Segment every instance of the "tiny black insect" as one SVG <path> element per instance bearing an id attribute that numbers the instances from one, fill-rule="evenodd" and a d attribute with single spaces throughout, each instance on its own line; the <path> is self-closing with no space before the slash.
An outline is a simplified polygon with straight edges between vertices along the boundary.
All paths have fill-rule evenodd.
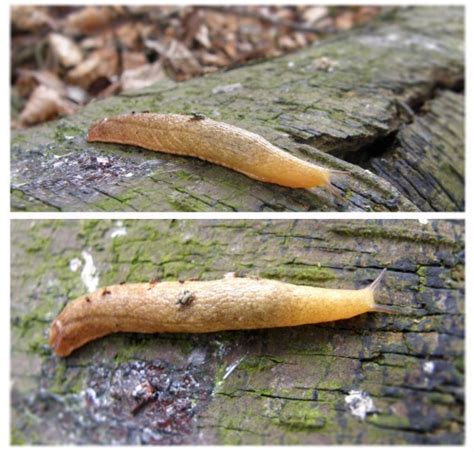
<path id="1" fill-rule="evenodd" d="M 194 121 L 198 121 L 205 120 L 206 118 L 206 116 L 202 114 L 194 112 L 191 112 L 192 118 L 189 120 Z"/>

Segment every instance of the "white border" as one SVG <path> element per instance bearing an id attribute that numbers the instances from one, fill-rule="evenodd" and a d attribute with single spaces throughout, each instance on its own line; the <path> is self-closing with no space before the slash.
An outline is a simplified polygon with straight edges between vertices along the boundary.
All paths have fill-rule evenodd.
<path id="1" fill-rule="evenodd" d="M 474 246 L 471 239 L 473 213 L 470 200 L 472 183 L 468 180 L 474 160 L 471 151 L 473 142 L 470 128 L 466 128 L 466 213 L 318 213 L 314 212 L 308 213 L 183 213 L 179 212 L 143 213 L 32 213 L 10 212 L 9 182 L 10 117 L 9 110 L 9 89 L 10 85 L 9 66 L 9 34 L 10 30 L 9 11 L 11 5 L 24 4 L 81 5 L 98 3 L 91 0 L 77 1 L 52 0 L 48 1 L 19 1 L 1 2 L 2 38 L 0 42 L 1 54 L 9 69 L 0 72 L 4 95 L 1 110 L 2 137 L 4 145 L 0 148 L 0 177 L 2 188 L 0 199 L 0 232 L 6 243 L 5 250 L 0 257 L 1 283 L 3 297 L 1 305 L 2 323 L 1 335 L 3 370 L 0 374 L 1 381 L 0 418 L 0 445 L 10 449 L 10 349 L 10 324 L 9 320 L 10 280 L 10 219 L 171 219 L 309 219 L 417 219 L 424 222 L 433 219 L 466 219 L 466 294 L 472 294 L 472 276 L 467 277 L 470 271 Z M 336 5 L 464 5 L 466 9 L 466 37 L 466 117 L 473 121 L 471 84 L 473 79 L 472 61 L 473 23 L 473 8 L 468 1 L 454 2 L 434 0 L 429 1 L 421 0 L 416 2 L 404 0 L 391 2 L 370 0 L 362 1 L 325 1 L 319 2 L 306 0 L 294 2 L 261 0 L 256 2 L 252 1 L 235 1 L 230 4 L 313 4 Z M 466 441 L 465 448 L 474 446 L 474 431 L 469 425 L 473 418 L 472 383 L 469 377 L 473 374 L 472 359 L 466 355 Z M 144 0 L 133 3 L 150 5 L 165 4 L 221 4 L 216 1 L 163 1 Z M 469 321 L 471 317 L 470 299 L 466 296 L 467 325 L 466 336 L 466 350 L 472 353 L 472 327 Z M 405 451 L 426 451 L 426 446 L 396 446 L 393 448 Z M 436 450 L 460 450 L 459 446 L 440 446 Z M 207 450 L 210 446 L 189 446 L 184 449 Z M 103 446 L 89 446 L 86 450 L 103 450 Z M 100 4 L 121 4 L 116 1 L 104 0 Z M 175 450 L 175 447 L 160 446 L 160 450 Z M 35 450 L 34 446 L 22 446 L 22 450 Z M 383 446 L 370 446 L 371 450 L 380 450 Z M 284 446 L 293 449 L 303 449 L 303 447 Z M 214 450 L 224 448 L 220 446 L 211 446 Z M 125 446 L 121 446 L 113 449 L 122 451 Z M 337 449 L 349 449 L 349 446 L 342 446 Z M 257 449 L 253 445 L 244 449 Z M 335 446 L 322 446 L 324 450 Z M 131 449 L 138 450 L 138 446 Z"/>

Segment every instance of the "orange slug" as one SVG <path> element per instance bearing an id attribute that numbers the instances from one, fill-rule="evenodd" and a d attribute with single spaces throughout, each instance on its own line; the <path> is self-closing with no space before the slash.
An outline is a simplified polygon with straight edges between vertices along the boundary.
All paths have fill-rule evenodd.
<path id="1" fill-rule="evenodd" d="M 203 333 L 229 330 L 285 327 L 347 319 L 368 312 L 396 313 L 395 309 L 375 304 L 374 293 L 385 271 L 369 286 L 358 290 L 330 289 L 290 284 L 274 280 L 236 277 L 232 276 L 210 281 L 193 281 L 155 282 L 109 286 L 78 298 L 68 304 L 52 323 L 49 332 L 49 344 L 58 356 L 68 356 L 73 350 L 94 339 L 117 332 L 162 333 Z"/>
<path id="2" fill-rule="evenodd" d="M 298 158 L 273 145 L 262 137 L 256 134 L 235 126 L 212 120 L 201 115 L 160 114 L 144 112 L 127 114 L 106 118 L 94 123 L 88 131 L 87 140 L 91 142 L 109 142 L 134 145 L 151 150 L 194 157 L 235 170 L 257 180 L 294 188 L 309 188 L 319 186 L 328 187 L 332 192 L 331 174 L 346 172 L 325 169 Z"/>

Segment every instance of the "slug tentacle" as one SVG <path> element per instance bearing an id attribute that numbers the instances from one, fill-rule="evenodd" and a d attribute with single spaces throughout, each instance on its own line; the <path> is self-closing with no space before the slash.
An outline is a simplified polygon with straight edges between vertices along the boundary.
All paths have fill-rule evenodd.
<path id="1" fill-rule="evenodd" d="M 391 306 L 387 306 L 378 304 L 374 300 L 372 311 L 375 312 L 391 314 L 400 314 L 399 309 Z M 367 288 L 369 290 L 374 294 L 378 289 L 385 274 L 387 270 L 385 267 L 378 276 Z"/>
<path id="2" fill-rule="evenodd" d="M 381 281 L 383 278 L 385 274 L 387 269 L 386 268 L 382 270 L 382 271 L 377 277 L 367 288 L 374 292 L 377 290 L 380 285 Z"/>
<path id="3" fill-rule="evenodd" d="M 61 342 L 61 337 L 62 333 L 61 322 L 59 319 L 55 319 L 52 324 L 49 331 L 49 338 L 48 343 L 50 347 L 56 351 L 59 343 Z"/>
<path id="4" fill-rule="evenodd" d="M 328 182 L 325 186 L 325 187 L 330 193 L 341 201 L 345 201 L 345 199 L 343 195 L 338 191 L 335 185 L 330 182 Z"/>
<path id="5" fill-rule="evenodd" d="M 401 313 L 399 309 L 391 306 L 380 305 L 375 303 L 374 305 L 373 312 L 376 312 L 390 314 L 396 314 L 394 315 L 401 314 Z"/>

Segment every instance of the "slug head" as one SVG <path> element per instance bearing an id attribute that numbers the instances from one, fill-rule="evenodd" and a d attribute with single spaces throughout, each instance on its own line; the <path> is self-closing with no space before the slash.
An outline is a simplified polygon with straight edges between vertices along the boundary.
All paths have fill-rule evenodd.
<path id="1" fill-rule="evenodd" d="M 87 141 L 90 142 L 99 141 L 99 140 L 103 139 L 104 132 L 106 132 L 109 127 L 109 122 L 108 118 L 104 118 L 102 119 L 94 122 L 90 127 L 88 131 L 87 137 Z"/>
<path id="2" fill-rule="evenodd" d="M 71 345 L 65 337 L 63 324 L 61 322 L 57 317 L 52 323 L 49 332 L 49 337 L 48 344 L 53 350 L 57 356 L 64 357 L 69 355 L 75 347 L 71 346 Z"/>

